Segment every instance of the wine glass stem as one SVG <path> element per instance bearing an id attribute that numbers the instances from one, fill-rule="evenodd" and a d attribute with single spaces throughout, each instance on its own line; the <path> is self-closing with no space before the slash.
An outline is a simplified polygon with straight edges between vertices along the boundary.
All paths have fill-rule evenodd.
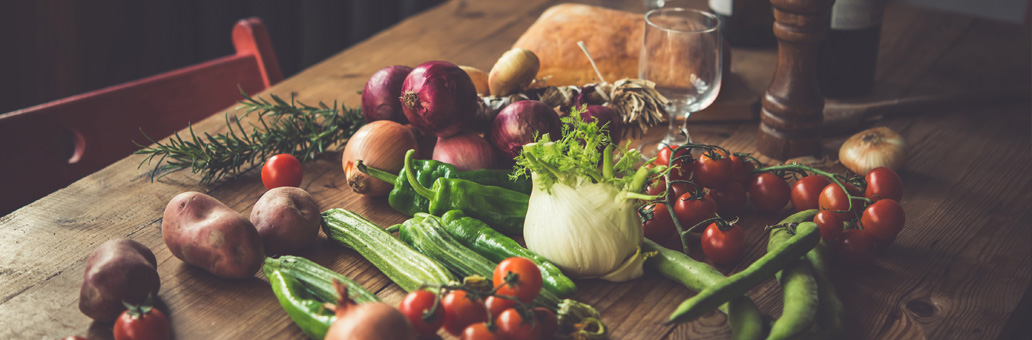
<path id="1" fill-rule="evenodd" d="M 687 119 L 691 112 L 686 111 L 682 114 L 671 114 L 669 121 L 669 127 L 666 136 L 663 141 L 665 144 L 672 145 L 678 145 L 690 142 L 690 136 L 687 130 Z"/>

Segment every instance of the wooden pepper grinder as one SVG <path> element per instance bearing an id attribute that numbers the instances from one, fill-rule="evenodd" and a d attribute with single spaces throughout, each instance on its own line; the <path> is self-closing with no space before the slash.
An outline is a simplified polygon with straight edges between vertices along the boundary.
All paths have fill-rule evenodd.
<path id="1" fill-rule="evenodd" d="M 823 119 L 824 100 L 819 90 L 816 76 L 818 49 L 827 31 L 830 10 L 835 0 L 771 0 L 775 20 L 773 31 L 778 41 L 778 60 L 774 76 L 761 102 L 762 107 L 757 148 L 760 152 L 769 157 L 782 160 L 802 156 L 817 156 L 821 150 L 821 127 Z"/>

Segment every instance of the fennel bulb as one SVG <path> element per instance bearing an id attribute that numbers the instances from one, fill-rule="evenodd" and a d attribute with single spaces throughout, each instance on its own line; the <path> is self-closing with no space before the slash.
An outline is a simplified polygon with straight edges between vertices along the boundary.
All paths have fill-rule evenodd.
<path id="1" fill-rule="evenodd" d="M 525 145 L 517 160 L 516 177 L 530 172 L 534 184 L 524 224 L 524 237 L 528 249 L 552 261 L 568 275 L 584 278 L 599 278 L 616 282 L 627 281 L 641 276 L 644 258 L 640 250 L 643 234 L 641 221 L 637 213 L 639 201 L 657 198 L 641 194 L 645 182 L 651 174 L 662 172 L 662 167 L 652 168 L 634 166 L 641 157 L 636 150 L 620 148 L 617 154 L 620 160 L 613 162 L 614 146 L 609 143 L 603 128 L 581 121 L 578 113 L 574 112 L 564 118 L 563 138 L 553 143 L 546 134 L 538 142 Z"/>

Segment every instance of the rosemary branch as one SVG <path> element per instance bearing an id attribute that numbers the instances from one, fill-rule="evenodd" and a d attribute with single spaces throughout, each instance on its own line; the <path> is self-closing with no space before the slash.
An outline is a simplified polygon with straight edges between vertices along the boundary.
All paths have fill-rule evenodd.
<path id="1" fill-rule="evenodd" d="M 232 122 L 228 113 L 224 114 L 229 132 L 213 135 L 206 133 L 199 137 L 189 125 L 189 138 L 184 139 L 178 132 L 165 143 L 157 142 L 144 133 L 145 137 L 156 145 L 152 147 L 135 142 L 140 149 L 134 153 L 148 155 L 138 167 L 148 164 L 157 157 L 157 162 L 151 174 L 152 179 L 160 172 L 170 172 L 190 168 L 193 173 L 204 173 L 200 183 L 209 183 L 227 176 L 233 177 L 251 168 L 274 154 L 289 153 L 303 162 L 314 158 L 334 145 L 342 146 L 365 122 L 359 108 L 349 108 L 336 102 L 331 107 L 321 102 L 315 107 L 294 100 L 293 95 L 289 103 L 274 94 L 269 95 L 271 101 L 261 97 L 253 97 L 241 91 L 241 108 L 246 110 L 240 118 L 256 113 L 258 122 L 252 125 L 250 134 L 238 119 Z"/>

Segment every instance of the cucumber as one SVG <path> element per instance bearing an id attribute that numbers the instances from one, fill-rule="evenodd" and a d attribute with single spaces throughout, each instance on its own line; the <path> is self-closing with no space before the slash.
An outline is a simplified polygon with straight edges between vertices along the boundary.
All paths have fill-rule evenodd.
<path id="1" fill-rule="evenodd" d="M 406 291 L 411 291 L 419 289 L 425 284 L 434 285 L 444 285 L 455 280 L 446 267 L 422 254 L 395 238 L 378 225 L 374 223 L 357 213 L 338 208 L 328 210 L 322 213 L 322 228 L 330 240 L 353 249 L 375 266 L 396 284 Z"/>

